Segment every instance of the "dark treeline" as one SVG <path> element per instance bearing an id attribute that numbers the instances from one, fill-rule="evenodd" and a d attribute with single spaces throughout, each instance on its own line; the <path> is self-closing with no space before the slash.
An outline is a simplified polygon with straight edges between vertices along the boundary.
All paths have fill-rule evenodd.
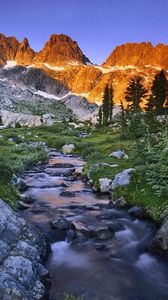
<path id="1" fill-rule="evenodd" d="M 146 112 L 146 115 L 154 115 L 152 116 L 166 115 L 168 110 L 168 81 L 165 74 L 164 70 L 162 70 L 156 74 L 151 85 L 150 90 L 147 90 L 143 84 L 143 77 L 137 76 L 131 79 L 125 93 L 125 100 L 126 105 L 125 109 L 122 101 L 121 104 L 121 112 L 120 116 L 122 125 L 127 123 L 126 122 L 125 118 L 130 118 L 130 116 L 134 116 L 134 117 L 138 123 L 138 115 L 144 111 Z M 112 86 L 107 84 L 105 87 L 104 91 L 102 104 L 99 109 L 99 116 L 98 120 L 99 122 L 99 126 L 104 126 L 108 125 L 112 123 L 113 116 L 114 100 L 113 102 L 114 94 L 114 90 Z M 142 110 L 142 103 L 146 102 L 145 106 L 144 106 Z"/>

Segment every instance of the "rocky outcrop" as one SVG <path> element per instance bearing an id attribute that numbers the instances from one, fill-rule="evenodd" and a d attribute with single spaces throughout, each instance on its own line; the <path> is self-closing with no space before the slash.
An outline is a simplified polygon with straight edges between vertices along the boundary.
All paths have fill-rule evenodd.
<path id="1" fill-rule="evenodd" d="M 18 125 L 21 126 L 25 126 L 29 127 L 40 126 L 42 125 L 42 121 L 40 116 L 29 115 L 20 113 L 16 113 L 9 111 L 5 110 L 1 110 L 0 112 L 2 123 L 5 127 L 14 127 Z"/>
<path id="2" fill-rule="evenodd" d="M 77 42 L 74 41 L 69 37 L 63 34 L 57 35 L 58 34 L 53 34 L 45 45 L 43 49 L 36 55 L 35 62 L 42 63 L 47 63 L 54 66 L 63 66 L 68 63 L 73 64 L 71 65 L 77 64 L 81 64 L 89 62 L 89 59 L 85 57 L 78 45 Z"/>
<path id="3" fill-rule="evenodd" d="M 163 256 L 167 259 L 168 259 L 168 217 L 167 217 L 162 224 L 158 230 L 152 241 L 150 242 L 149 246 L 149 250 L 154 253 Z"/>
<path id="4" fill-rule="evenodd" d="M 45 237 L 38 229 L 28 224 L 21 218 L 7 205 L 0 199 L 0 299 L 5 300 L 13 300 L 18 299 L 31 300 L 42 299 L 45 294 L 45 288 L 42 282 L 42 277 L 49 275 L 47 271 L 41 264 L 41 259 L 45 257 L 47 253 L 47 245 Z"/>

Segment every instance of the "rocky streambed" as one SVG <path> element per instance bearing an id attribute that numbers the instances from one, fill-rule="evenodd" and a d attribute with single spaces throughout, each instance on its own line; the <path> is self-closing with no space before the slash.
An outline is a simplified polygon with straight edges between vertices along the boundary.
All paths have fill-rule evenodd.
<path id="1" fill-rule="evenodd" d="M 51 251 L 47 259 L 42 261 L 46 268 L 36 268 L 41 261 L 40 256 L 34 256 L 34 262 L 32 267 L 36 275 L 34 281 L 38 280 L 39 284 L 43 285 L 43 281 L 49 271 L 51 283 L 48 298 L 52 300 L 63 300 L 66 294 L 73 294 L 85 300 L 162 300 L 168 299 L 168 266 L 166 261 L 159 257 L 151 255 L 146 249 L 156 233 L 157 228 L 151 221 L 137 219 L 134 214 L 129 214 L 126 210 L 115 208 L 107 195 L 101 196 L 93 192 L 82 178 L 81 173 L 84 162 L 81 158 L 70 155 L 64 155 L 55 151 L 51 151 L 48 164 L 25 173 L 23 178 L 27 188 L 21 196 L 20 207 L 20 216 L 23 223 L 38 227 L 39 241 L 45 241 L 44 234 L 46 235 L 50 244 Z M 39 298 L 34 293 L 36 288 L 32 289 L 32 282 L 26 282 L 28 288 L 20 281 L 23 273 L 15 280 L 26 290 L 25 297 L 8 299 L 37 299 L 44 298 L 45 294 L 37 293 Z M 33 255 L 28 247 L 26 251 L 29 261 L 33 260 Z M 11 275 L 10 262 L 2 265 L 9 267 L 4 271 Z M 43 249 L 44 242 L 40 247 L 40 251 L 47 248 L 47 243 Z M 19 252 L 9 254 L 17 257 Z M 41 274 L 36 272 L 41 269 Z"/>

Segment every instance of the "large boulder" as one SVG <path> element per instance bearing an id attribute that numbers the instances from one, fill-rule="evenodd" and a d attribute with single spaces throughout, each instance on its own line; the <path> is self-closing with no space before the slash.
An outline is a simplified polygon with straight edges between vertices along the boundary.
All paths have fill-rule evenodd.
<path id="1" fill-rule="evenodd" d="M 108 193 L 111 187 L 112 180 L 107 178 L 100 178 L 99 181 L 100 192 L 103 193 Z"/>
<path id="2" fill-rule="evenodd" d="M 167 217 L 158 230 L 156 234 L 152 240 L 149 245 L 149 250 L 154 253 L 158 254 L 165 257 L 167 260 L 168 258 L 168 217 Z"/>
<path id="3" fill-rule="evenodd" d="M 25 220 L 21 218 L 6 204 L 0 199 L 0 299 L 5 300 L 20 300 L 31 300 L 42 299 L 45 295 L 45 288 L 42 282 L 43 280 L 44 268 L 41 264 L 41 259 L 46 256 L 48 247 L 46 239 L 40 230 L 32 225 L 28 224 Z M 39 271 L 43 269 L 43 272 Z M 45 272 L 47 275 L 47 270 Z"/>
<path id="4" fill-rule="evenodd" d="M 111 189 L 114 190 L 118 187 L 123 186 L 129 185 L 128 184 L 130 183 L 131 175 L 134 171 L 135 173 L 135 169 L 131 168 L 127 169 L 126 169 L 121 172 L 117 174 L 116 175 L 113 181 L 112 180 Z"/>
<path id="5" fill-rule="evenodd" d="M 63 154 L 68 154 L 72 153 L 75 149 L 75 145 L 73 144 L 65 144 L 62 148 L 62 149 Z"/>
<path id="6" fill-rule="evenodd" d="M 105 225 L 105 226 L 98 225 L 90 226 L 92 225 L 87 226 L 83 223 L 79 221 L 77 222 L 72 222 L 71 224 L 71 228 L 75 231 L 76 237 L 79 240 L 95 239 L 98 240 L 106 240 L 112 238 L 114 235 L 114 230 Z"/>
<path id="7" fill-rule="evenodd" d="M 117 150 L 119 151 L 115 151 L 110 154 L 109 157 L 112 157 L 120 159 L 128 159 L 129 158 L 127 154 L 122 150 Z"/>

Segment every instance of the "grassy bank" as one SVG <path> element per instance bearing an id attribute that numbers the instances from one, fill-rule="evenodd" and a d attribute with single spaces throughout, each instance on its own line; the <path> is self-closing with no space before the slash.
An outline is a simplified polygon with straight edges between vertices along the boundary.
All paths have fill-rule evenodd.
<path id="1" fill-rule="evenodd" d="M 121 140 L 119 133 L 111 128 L 97 129 L 95 130 L 88 126 L 81 128 L 74 129 L 74 127 L 66 124 L 58 123 L 50 127 L 43 126 L 45 127 L 27 129 L 25 128 L 7 129 L 1 130 L 2 139 L 0 137 L 0 156 L 3 157 L 3 170 L 9 170 L 9 174 L 4 175 L 1 170 L 1 179 L 0 196 L 7 201 L 14 203 L 17 198 L 17 191 L 12 188 L 10 184 L 11 174 L 14 173 L 19 174 L 32 165 L 40 161 L 44 161 L 46 159 L 46 155 L 40 147 L 39 148 L 29 149 L 29 147 L 22 148 L 23 143 L 36 142 L 46 142 L 49 146 L 60 150 L 63 145 L 67 143 L 74 143 L 76 147 L 75 153 L 84 157 L 86 161 L 86 164 L 84 168 L 84 174 L 87 175 L 89 174 L 93 182 L 95 189 L 99 190 L 99 178 L 104 177 L 112 179 L 119 172 L 127 168 L 134 167 L 136 168 L 136 172 L 129 186 L 122 188 L 118 188 L 115 192 L 115 197 L 124 196 L 124 197 L 129 205 L 137 205 L 142 206 L 144 210 L 154 221 L 159 222 L 162 220 L 167 212 L 168 204 L 168 199 L 156 196 L 139 171 L 132 154 L 133 142 L 129 140 Z M 109 154 L 116 150 L 124 150 L 129 157 L 127 160 L 109 157 Z M 118 166 L 114 168 L 107 166 L 101 166 L 97 163 L 102 163 L 117 164 Z M 81 132 L 87 132 L 88 136 L 84 138 L 79 137 Z M 12 138 L 15 142 L 8 142 Z M 0 163 L 2 163 L 2 159 L 0 159 Z"/>
<path id="2" fill-rule="evenodd" d="M 18 199 L 18 192 L 17 188 L 13 186 L 12 181 L 12 177 L 14 173 L 18 176 L 22 175 L 25 170 L 37 164 L 37 163 L 46 161 L 47 157 L 47 154 L 41 146 L 35 146 L 27 145 L 16 136 L 20 132 L 19 128 L 15 133 L 16 138 L 12 137 L 11 136 L 10 130 L 5 131 L 1 132 L 1 136 L 0 141 L 0 197 L 8 203 L 13 207 L 15 207 Z M 12 138 L 13 140 L 9 140 Z"/>

